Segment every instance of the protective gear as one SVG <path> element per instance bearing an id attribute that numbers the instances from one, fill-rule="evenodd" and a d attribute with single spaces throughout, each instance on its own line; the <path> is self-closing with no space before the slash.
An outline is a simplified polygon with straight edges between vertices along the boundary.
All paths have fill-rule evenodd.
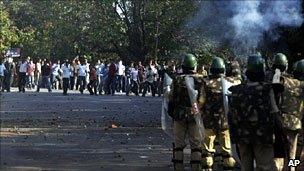
<path id="1" fill-rule="evenodd" d="M 265 77 L 265 71 L 266 67 L 265 65 L 265 61 L 261 56 L 257 55 L 251 55 L 250 57 L 249 55 L 247 62 L 247 66 L 246 75 L 250 81 L 262 81 Z"/>
<path id="2" fill-rule="evenodd" d="M 294 69 L 293 73 L 295 78 L 301 81 L 304 81 L 304 59 L 301 60 L 297 62 L 296 63 L 294 67 Z"/>
<path id="3" fill-rule="evenodd" d="M 274 115 L 278 114 L 279 111 L 275 101 L 273 89 L 273 85 L 262 82 L 249 82 L 247 83 L 234 86 L 229 88 L 231 95 L 229 95 L 229 123 L 231 132 L 232 142 L 238 144 L 239 146 L 242 170 L 254 170 L 254 159 L 256 162 L 256 170 L 275 170 L 274 155 L 273 145 L 274 139 Z"/>
<path id="4" fill-rule="evenodd" d="M 184 171 L 184 167 L 183 160 L 184 156 L 183 155 L 183 151 L 184 147 L 179 147 L 178 149 L 175 145 L 175 143 L 173 143 L 173 156 L 172 160 L 174 167 L 174 171 Z"/>
<path id="5" fill-rule="evenodd" d="M 188 74 L 184 75 L 179 75 L 175 77 L 172 84 L 172 88 L 169 95 L 169 99 L 168 110 L 169 114 L 174 120 L 173 124 L 174 142 L 174 151 L 173 160 L 175 170 L 184 170 L 183 159 L 183 150 L 186 146 L 186 138 L 188 136 L 191 150 L 191 159 L 190 163 L 193 170 L 200 170 L 201 164 L 201 150 L 202 135 L 199 124 L 196 119 L 195 115 L 192 111 L 192 99 L 190 98 L 187 86 L 188 83 L 186 83 L 188 77 L 193 78 L 193 90 L 199 94 L 191 97 L 196 97 L 195 101 L 197 102 L 198 106 L 202 106 L 204 102 L 204 84 L 202 76 L 195 74 Z"/>
<path id="6" fill-rule="evenodd" d="M 223 166 L 226 170 L 231 169 L 234 167 L 236 162 L 232 156 L 231 151 L 231 147 L 229 130 L 228 129 L 220 131 L 219 134 L 216 130 L 210 129 L 206 129 L 205 134 L 206 134 L 203 145 L 203 152 L 202 159 L 203 163 L 203 168 L 209 169 L 213 167 L 213 163 L 214 163 L 213 159 L 213 155 L 215 152 L 215 139 L 217 138 L 219 139 L 221 156 L 222 156 L 222 164 Z"/>
<path id="7" fill-rule="evenodd" d="M 286 56 L 282 53 L 277 53 L 274 57 L 273 67 L 274 71 L 276 69 L 280 69 L 281 72 L 287 71 L 286 70 L 288 66 L 288 61 Z"/>
<path id="8" fill-rule="evenodd" d="M 179 75 L 181 76 L 177 76 L 173 82 L 172 87 L 172 91 L 170 95 L 169 107 L 168 111 L 170 116 L 175 120 L 180 121 L 185 119 L 194 121 L 193 115 L 191 115 L 192 104 L 190 100 L 186 84 L 185 79 L 185 75 Z M 198 101 L 200 107 L 205 100 L 202 93 L 204 92 L 203 87 L 203 79 L 201 76 L 197 75 L 192 75 L 194 79 L 195 89 L 199 91 L 200 96 L 199 94 Z"/>
<path id="9" fill-rule="evenodd" d="M 216 57 L 215 56 L 212 60 L 212 62 L 210 68 L 210 74 L 213 75 L 217 75 L 224 74 L 225 72 L 225 64 L 222 58 Z"/>
<path id="10" fill-rule="evenodd" d="M 172 126 L 173 124 L 172 119 L 169 115 L 169 107 L 168 109 L 169 103 L 169 95 L 171 90 L 170 86 L 171 86 L 173 80 L 172 79 L 166 72 L 164 75 L 163 90 L 164 94 L 162 104 L 162 111 L 161 122 L 162 128 L 165 132 L 166 133 L 170 136 L 174 135 L 173 134 Z"/>
<path id="11" fill-rule="evenodd" d="M 284 86 L 284 91 L 276 94 L 276 100 L 278 104 L 282 114 L 278 120 L 284 136 L 284 149 L 287 154 L 287 158 L 285 158 L 285 166 L 287 166 L 288 160 L 296 158 L 297 140 L 299 132 L 302 128 L 302 124 L 301 120 L 303 116 L 304 98 L 304 86 L 303 82 L 293 78 L 287 74 L 283 74 L 280 81 Z M 295 170 L 295 168 L 291 168 L 290 170 Z"/>
<path id="12" fill-rule="evenodd" d="M 282 75 L 282 80 L 284 87 L 284 91 L 280 94 L 281 98 L 279 99 L 280 103 L 279 103 L 282 114 L 282 120 L 283 128 L 293 131 L 298 131 L 302 129 L 302 124 L 301 122 L 304 104 L 304 95 L 303 97 L 304 86 L 303 82 L 300 81 L 296 79 L 290 77 L 286 75 Z"/>
<path id="13" fill-rule="evenodd" d="M 232 93 L 229 97 L 229 113 L 230 111 L 229 120 L 231 131 L 232 141 L 235 142 L 246 144 L 252 143 L 271 144 L 273 143 L 273 124 L 274 118 L 273 114 L 279 111 L 276 106 L 273 93 L 272 86 L 271 84 L 261 83 L 256 82 L 249 84 L 242 84 L 228 88 Z"/>
<path id="14" fill-rule="evenodd" d="M 222 83 L 223 79 L 230 83 L 234 85 L 241 83 L 239 79 L 230 77 L 228 78 L 214 78 L 205 80 L 206 86 L 205 84 L 206 100 L 205 104 L 203 107 L 203 119 L 206 130 L 205 132 L 206 134 L 203 144 L 203 167 L 209 169 L 207 168 L 212 168 L 213 164 L 213 154 L 215 151 L 214 144 L 217 137 L 220 143 L 221 153 L 223 160 L 222 164 L 224 168 L 229 169 L 233 168 L 235 164 L 235 161 L 232 156 L 228 123 L 224 108 L 223 87 Z"/>
<path id="15" fill-rule="evenodd" d="M 195 70 L 197 66 L 197 61 L 196 57 L 192 54 L 185 54 L 182 62 L 182 66 L 183 70 Z"/>

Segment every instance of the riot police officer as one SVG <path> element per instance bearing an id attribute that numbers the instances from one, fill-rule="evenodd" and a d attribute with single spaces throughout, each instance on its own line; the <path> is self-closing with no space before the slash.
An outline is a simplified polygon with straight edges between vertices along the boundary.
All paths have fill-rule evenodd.
<path id="1" fill-rule="evenodd" d="M 197 99 L 196 100 L 198 106 L 202 106 L 204 102 L 203 80 L 200 75 L 196 74 L 197 60 L 195 56 L 191 54 L 185 54 L 183 60 L 182 65 L 183 73 L 175 77 L 172 84 L 172 89 L 169 96 L 169 109 L 168 114 L 172 117 L 174 121 L 173 126 L 174 142 L 173 147 L 173 157 L 172 161 L 174 164 L 174 171 L 180 171 L 184 170 L 183 160 L 184 158 L 183 154 L 183 150 L 186 146 L 186 137 L 189 137 L 189 141 L 191 150 L 191 162 L 190 160 L 192 170 L 196 171 L 201 170 L 201 144 L 202 140 L 200 128 L 199 124 L 195 118 L 199 114 L 198 108 L 193 108 L 193 105 L 190 100 L 188 90 L 186 84 L 186 77 L 191 77 L 194 81 L 194 89 L 198 91 Z"/>
<path id="2" fill-rule="evenodd" d="M 288 64 L 287 57 L 283 54 L 280 53 L 275 56 L 274 65 L 275 68 L 280 70 L 282 73 L 280 77 L 280 81 L 284 86 L 284 92 L 276 94 L 277 101 L 279 108 L 281 111 L 280 119 L 285 137 L 286 141 L 285 148 L 286 154 L 285 163 L 284 167 L 288 168 L 287 165 L 289 159 L 295 159 L 296 155 L 297 143 L 298 135 L 302 128 L 301 120 L 303 115 L 304 97 L 304 85 L 303 81 L 304 81 L 303 77 L 304 73 L 304 60 L 298 61 L 295 65 L 293 73 L 293 76 L 288 74 L 284 72 L 287 68 Z M 296 169 L 293 167 L 289 169 L 293 171 Z"/>
<path id="3" fill-rule="evenodd" d="M 238 145 L 240 153 L 241 163 L 241 171 L 250 171 L 254 170 L 254 159 L 256 162 L 256 170 L 275 170 L 273 145 L 274 139 L 274 130 L 274 115 L 280 113 L 276 104 L 273 89 L 273 85 L 265 82 L 265 60 L 259 55 L 252 55 L 248 57 L 246 74 L 248 81 L 242 84 L 230 87 L 231 94 L 229 100 L 229 119 L 232 141 Z"/>
<path id="4" fill-rule="evenodd" d="M 228 80 L 225 76 L 225 64 L 222 58 L 214 57 L 211 64 L 209 74 L 210 72 L 209 78 L 205 80 L 206 103 L 204 104 L 203 111 L 203 120 L 205 128 L 205 136 L 202 148 L 203 148 L 202 156 L 203 166 L 204 169 L 211 170 L 213 166 L 214 161 L 213 156 L 215 152 L 215 141 L 217 137 L 219 141 L 222 159 L 222 165 L 225 170 L 231 170 L 235 165 L 235 161 L 232 156 L 231 149 L 230 136 L 227 119 L 224 109 L 223 98 L 222 79 Z M 229 80 L 235 84 L 240 84 L 240 80 L 235 80 L 231 77 Z"/>

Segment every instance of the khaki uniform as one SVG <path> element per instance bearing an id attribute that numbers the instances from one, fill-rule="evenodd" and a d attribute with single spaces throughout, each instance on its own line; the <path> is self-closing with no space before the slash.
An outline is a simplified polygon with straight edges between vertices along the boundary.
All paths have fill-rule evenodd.
<path id="1" fill-rule="evenodd" d="M 225 113 L 223 103 L 223 96 L 221 78 L 214 78 L 205 80 L 206 84 L 205 86 L 206 96 L 206 102 L 204 106 L 203 117 L 204 124 L 205 128 L 205 133 L 206 135 L 202 146 L 203 150 L 203 154 L 202 159 L 203 163 L 203 167 L 210 170 L 213 166 L 214 161 L 213 160 L 213 155 L 215 152 L 215 146 L 214 144 L 217 137 L 219 141 L 222 159 L 222 164 L 225 169 L 232 169 L 235 165 L 235 161 L 232 156 L 231 148 L 230 135 L 228 127 L 228 122 Z M 230 82 L 234 85 L 240 84 L 241 82 L 239 78 L 226 77 L 226 80 Z"/>
<path id="2" fill-rule="evenodd" d="M 287 163 L 289 159 L 295 159 L 296 156 L 297 142 L 299 132 L 302 128 L 302 124 L 301 121 L 303 116 L 304 98 L 304 83 L 296 79 L 294 79 L 289 76 L 284 74 L 281 79 L 282 82 L 285 88 L 284 92 L 281 93 L 281 97 L 279 101 L 282 114 L 281 119 L 282 126 L 286 136 L 287 146 L 287 155 L 285 161 L 285 167 L 287 167 Z M 291 168 L 291 170 L 295 170 L 295 168 Z"/>
<path id="3" fill-rule="evenodd" d="M 192 170 L 195 171 L 201 170 L 201 152 L 202 136 L 200 133 L 199 127 L 194 118 L 193 114 L 191 114 L 191 109 L 192 105 L 189 97 L 185 82 L 185 75 L 178 75 L 173 81 L 171 95 L 170 93 L 169 111 L 173 111 L 170 115 L 174 120 L 173 127 L 174 125 L 174 131 L 173 158 L 172 160 L 174 164 L 174 171 L 180 171 L 184 170 L 183 160 L 184 158 L 183 154 L 183 150 L 186 146 L 186 138 L 188 136 L 191 150 L 191 157 L 190 161 Z M 190 75 L 194 78 L 195 88 L 198 92 L 198 96 L 197 101 L 199 106 L 202 106 L 204 102 L 204 97 L 203 80 L 201 76 L 196 74 Z"/>
<path id="4" fill-rule="evenodd" d="M 276 105 L 272 85 L 270 84 L 254 82 L 248 82 L 250 83 L 234 86 L 228 89 L 232 92 L 229 100 L 230 110 L 230 122 L 232 141 L 238 144 L 241 161 L 241 171 L 254 171 L 254 159 L 256 162 L 256 171 L 275 171 L 274 152 L 273 148 L 274 136 L 274 117 L 279 111 Z"/>

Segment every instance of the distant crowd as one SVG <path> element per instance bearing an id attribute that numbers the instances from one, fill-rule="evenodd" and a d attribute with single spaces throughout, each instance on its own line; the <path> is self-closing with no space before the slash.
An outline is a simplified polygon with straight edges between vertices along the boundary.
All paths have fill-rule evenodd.
<path id="1" fill-rule="evenodd" d="M 163 92 L 162 84 L 164 79 L 164 73 L 168 70 L 172 73 L 179 72 L 174 61 L 164 62 L 160 64 L 153 60 L 149 61 L 146 66 L 141 63 L 143 62 L 134 63 L 132 62 L 126 65 L 121 61 L 115 61 L 107 62 L 99 60 L 95 63 L 90 63 L 85 59 L 81 60 L 77 58 L 71 61 L 67 60 L 59 61 L 61 60 L 52 61 L 45 59 L 39 59 L 34 61 L 30 57 L 17 61 L 13 61 L 13 58 L 8 58 L 0 61 L 0 90 L 10 92 L 11 86 L 16 86 L 19 88 L 19 92 L 24 92 L 27 90 L 33 89 L 38 92 L 39 92 L 41 88 L 46 88 L 50 92 L 55 89 L 62 90 L 64 95 L 67 95 L 68 90 L 78 90 L 82 95 L 86 89 L 92 95 L 113 95 L 116 93 L 124 93 L 127 95 L 131 94 L 145 96 L 149 93 L 153 96 L 161 96 Z M 202 74 L 207 75 L 207 71 L 203 69 Z"/>

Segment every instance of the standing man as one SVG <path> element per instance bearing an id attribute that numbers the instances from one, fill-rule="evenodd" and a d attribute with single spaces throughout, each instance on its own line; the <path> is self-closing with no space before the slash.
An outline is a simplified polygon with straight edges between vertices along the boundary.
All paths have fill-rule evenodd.
<path id="1" fill-rule="evenodd" d="M 5 75 L 4 86 L 6 91 L 9 92 L 10 92 L 10 90 L 13 80 L 15 73 L 16 75 L 16 69 L 14 61 L 13 63 L 13 58 L 9 57 L 7 61 L 4 63 L 6 70 Z"/>
<path id="2" fill-rule="evenodd" d="M 95 95 L 93 94 L 97 95 L 97 86 L 98 78 L 96 68 L 92 65 L 90 65 L 89 78 L 90 80 L 88 85 L 87 86 L 88 89 L 90 93 L 90 95 Z"/>
<path id="3" fill-rule="evenodd" d="M 123 65 L 121 60 L 120 60 L 117 67 L 118 71 L 117 76 L 117 80 L 118 84 L 117 87 L 117 91 L 120 92 L 120 91 L 125 92 L 125 85 L 124 81 L 125 77 L 124 79 L 125 75 L 125 66 Z"/>
<path id="4" fill-rule="evenodd" d="M 109 67 L 107 82 L 108 94 L 112 94 L 113 95 L 115 94 L 116 84 L 116 71 L 117 73 L 116 65 L 112 62 Z"/>
<path id="5" fill-rule="evenodd" d="M 38 83 L 41 76 L 41 65 L 42 67 L 41 63 L 41 59 L 38 59 L 36 63 L 35 69 L 36 67 L 35 72 L 35 86 L 38 86 Z"/>
<path id="6" fill-rule="evenodd" d="M 273 88 L 274 86 L 265 82 L 265 60 L 259 55 L 251 55 L 248 59 L 246 74 L 248 81 L 242 84 L 230 87 L 229 90 L 231 93 L 229 101 L 230 107 L 229 112 L 229 116 L 232 140 L 234 142 L 238 145 L 241 159 L 241 171 L 251 171 L 255 170 L 254 165 L 254 160 L 256 163 L 256 170 L 267 171 L 276 170 L 274 160 L 274 150 L 273 146 L 274 138 L 274 118 L 279 112 L 277 105 L 276 105 Z"/>
<path id="7" fill-rule="evenodd" d="M 76 64 L 75 60 L 73 60 L 70 66 L 70 71 L 71 75 L 70 76 L 70 90 L 74 90 L 75 82 L 76 77 L 75 79 L 76 75 L 77 77 L 76 68 Z"/>
<path id="8" fill-rule="evenodd" d="M 23 92 L 23 93 L 25 92 L 26 80 L 26 76 L 28 65 L 25 59 L 22 59 L 22 61 L 19 67 L 19 82 L 18 86 L 19 88 L 19 92 Z"/>
<path id="9" fill-rule="evenodd" d="M 195 56 L 191 54 L 186 54 L 183 59 L 182 68 L 183 66 L 183 73 L 179 75 L 173 80 L 172 89 L 169 96 L 169 115 L 174 119 L 173 128 L 174 139 L 173 150 L 173 157 L 172 161 L 174 165 L 174 171 L 183 171 L 184 169 L 183 158 L 184 160 L 183 150 L 186 146 L 186 138 L 188 136 L 191 150 L 191 157 L 190 162 L 192 171 L 197 171 L 201 170 L 201 149 L 202 137 L 200 129 L 200 125 L 196 121 L 195 117 L 200 116 L 199 110 L 200 106 L 203 106 L 205 94 L 204 93 L 203 79 L 196 73 L 197 61 Z M 198 102 L 194 104 L 190 101 L 188 90 L 186 84 L 186 77 L 194 78 L 194 89 L 198 91 L 198 95 L 196 100 Z M 197 108 L 194 106 L 197 105 Z"/>
<path id="10" fill-rule="evenodd" d="M 53 64 L 52 67 L 52 75 L 51 82 L 54 89 L 59 89 L 61 88 L 61 84 L 60 81 L 61 83 L 60 72 L 60 61 L 57 61 L 59 62 Z"/>
<path id="11" fill-rule="evenodd" d="M 34 88 L 35 84 L 35 82 L 34 78 L 35 74 L 34 75 L 36 68 L 36 67 L 32 59 L 30 59 L 28 63 L 27 73 L 27 77 L 28 83 L 27 87 L 31 89 Z"/>
<path id="12" fill-rule="evenodd" d="M 203 144 L 203 167 L 206 169 L 212 169 L 214 162 L 214 153 L 216 152 L 215 147 L 215 143 L 216 137 L 220 144 L 220 153 L 222 157 L 222 165 L 224 170 L 232 170 L 235 165 L 235 161 L 232 156 L 230 138 L 230 134 L 228 124 L 228 118 L 226 117 L 223 100 L 223 90 L 222 79 L 228 80 L 225 76 L 226 71 L 224 62 L 222 58 L 216 57 L 212 61 L 210 69 L 210 75 L 208 79 L 205 79 L 206 85 L 205 84 L 206 98 L 206 102 L 203 108 L 203 121 L 206 128 L 205 133 L 206 135 Z M 233 78 L 228 79 L 232 82 L 234 82 Z M 237 80 L 235 84 L 241 84 Z"/>
<path id="13" fill-rule="evenodd" d="M 144 83 L 145 77 L 145 68 L 142 64 L 140 60 L 139 62 L 138 65 L 138 69 L 139 73 L 138 71 L 139 79 L 139 93 L 143 93 L 141 92 L 143 91 L 145 82 Z"/>
<path id="14" fill-rule="evenodd" d="M 103 62 L 102 61 L 98 68 L 98 72 L 99 76 L 98 74 L 99 79 L 98 90 L 99 95 L 102 95 L 102 91 L 106 92 L 105 91 L 105 87 L 104 89 L 106 83 L 107 67 L 105 63 Z"/>
<path id="15" fill-rule="evenodd" d="M 67 59 L 66 59 L 64 63 L 61 68 L 62 75 L 63 81 L 63 95 L 67 95 L 67 92 L 70 86 L 69 82 L 70 84 L 70 81 L 71 71 L 69 63 Z"/>
<path id="16" fill-rule="evenodd" d="M 156 77 L 155 69 L 153 69 L 153 66 L 149 65 L 145 75 L 146 81 L 145 79 L 144 89 L 142 95 L 142 97 L 145 97 L 146 93 L 148 90 L 149 87 L 152 93 L 152 96 L 155 97 L 156 91 L 155 83 Z"/>
<path id="17" fill-rule="evenodd" d="M 3 60 L 4 59 L 0 58 L 0 91 L 4 91 L 3 87 L 4 88 L 3 84 L 4 86 L 4 74 L 6 71 L 5 65 L 3 64 Z"/>
<path id="18" fill-rule="evenodd" d="M 83 90 L 84 91 L 87 84 L 86 79 L 88 72 L 88 70 L 85 62 L 83 61 L 81 61 L 81 63 L 78 67 L 78 76 L 80 88 L 79 91 L 80 89 L 81 94 L 83 94 Z"/>
<path id="19" fill-rule="evenodd" d="M 276 74 L 281 71 L 278 82 L 284 85 L 284 92 L 275 92 L 276 101 L 281 112 L 281 115 L 275 120 L 282 125 L 278 125 L 280 131 L 278 136 L 284 136 L 282 139 L 286 141 L 280 146 L 277 146 L 276 150 L 284 149 L 286 157 L 284 166 L 287 170 L 287 166 L 289 159 L 295 159 L 296 155 L 297 143 L 299 133 L 302 128 L 302 124 L 301 120 L 303 116 L 304 96 L 304 86 L 303 82 L 304 64 L 304 60 L 298 61 L 295 65 L 293 76 L 286 73 L 288 65 L 288 61 L 286 56 L 281 53 L 277 53 L 274 57 L 273 67 L 272 67 L 274 71 L 272 76 L 273 78 L 273 82 L 275 82 Z M 283 164 L 281 164 L 276 160 L 276 165 L 279 170 L 282 170 Z M 295 171 L 294 166 L 289 170 Z M 278 157 L 284 157 L 283 155 Z"/>
<path id="20" fill-rule="evenodd" d="M 43 87 L 47 88 L 49 93 L 52 91 L 51 88 L 51 83 L 50 79 L 51 75 L 51 69 L 50 62 L 46 59 L 45 59 L 41 68 L 41 79 L 39 83 L 38 84 L 37 88 L 37 92 L 39 92 L 41 87 Z"/>

